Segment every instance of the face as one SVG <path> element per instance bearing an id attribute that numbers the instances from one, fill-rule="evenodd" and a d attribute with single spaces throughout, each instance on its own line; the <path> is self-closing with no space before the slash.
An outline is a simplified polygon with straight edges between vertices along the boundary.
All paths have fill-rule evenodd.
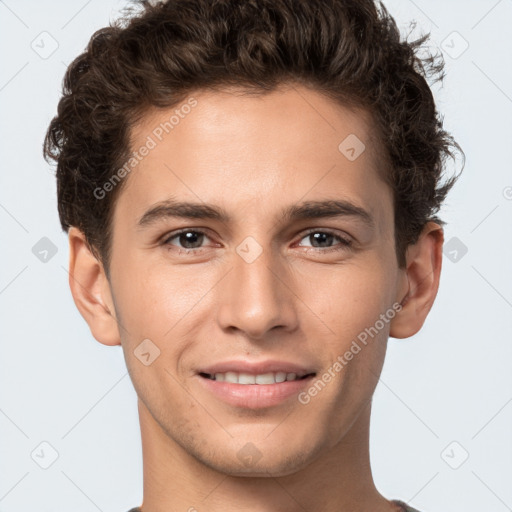
<path id="1" fill-rule="evenodd" d="M 399 301 L 403 277 L 395 254 L 392 193 L 380 177 L 378 147 L 370 135 L 371 119 L 366 113 L 345 108 L 311 90 L 297 86 L 280 89 L 264 96 L 245 96 L 232 89 L 221 92 L 199 91 L 187 104 L 194 106 L 149 113 L 132 132 L 132 149 L 151 147 L 130 174 L 115 205 L 110 286 L 127 366 L 140 400 L 141 421 L 158 427 L 169 446 L 178 446 L 209 467 L 232 475 L 286 475 L 301 469 L 340 443 L 372 396 L 383 363 L 390 322 Z M 161 127 L 177 109 L 180 113 L 167 133 Z"/>

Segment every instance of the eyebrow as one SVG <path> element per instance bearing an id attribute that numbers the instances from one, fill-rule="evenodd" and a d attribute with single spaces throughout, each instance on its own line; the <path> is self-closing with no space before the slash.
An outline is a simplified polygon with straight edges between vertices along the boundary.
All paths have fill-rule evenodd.
<path id="1" fill-rule="evenodd" d="M 280 212 L 284 221 L 295 221 L 322 218 L 345 217 L 352 217 L 361 221 L 369 227 L 374 227 L 375 221 L 371 214 L 363 208 L 345 200 L 316 200 L 290 205 Z M 211 204 L 179 201 L 172 199 L 167 199 L 152 206 L 141 216 L 137 224 L 139 228 L 143 228 L 168 218 L 207 219 L 217 220 L 223 223 L 230 223 L 233 218 L 222 208 Z"/>

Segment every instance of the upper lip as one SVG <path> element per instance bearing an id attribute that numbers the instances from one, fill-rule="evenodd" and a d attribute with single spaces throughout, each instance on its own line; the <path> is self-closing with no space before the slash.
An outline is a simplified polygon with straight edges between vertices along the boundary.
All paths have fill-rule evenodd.
<path id="1" fill-rule="evenodd" d="M 291 362 L 272 360 L 268 360 L 257 362 L 252 362 L 245 360 L 232 360 L 217 363 L 201 368 L 197 373 L 206 373 L 212 375 L 216 373 L 225 373 L 229 371 L 240 373 L 246 373 L 255 375 L 273 372 L 295 373 L 299 377 L 316 372 L 312 369 L 304 365 Z"/>

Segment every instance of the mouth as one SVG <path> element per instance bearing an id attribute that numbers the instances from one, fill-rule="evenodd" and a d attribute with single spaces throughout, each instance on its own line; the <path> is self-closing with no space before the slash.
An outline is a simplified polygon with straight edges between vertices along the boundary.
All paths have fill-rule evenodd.
<path id="1" fill-rule="evenodd" d="M 218 372 L 212 374 L 204 372 L 199 372 L 199 375 L 203 378 L 219 382 L 224 382 L 233 384 L 250 385 L 272 385 L 287 382 L 304 380 L 308 378 L 316 375 L 316 373 L 303 373 L 303 374 L 292 372 L 271 372 L 256 374 L 245 372 L 239 372 L 230 371 L 222 373 Z"/>
<path id="2" fill-rule="evenodd" d="M 276 362 L 269 362 L 258 365 L 238 361 L 236 362 L 216 365 L 211 368 L 201 370 L 196 373 L 201 386 L 208 396 L 237 409 L 267 409 L 268 414 L 273 408 L 297 398 L 299 393 L 310 384 L 317 373 L 296 365 Z"/>

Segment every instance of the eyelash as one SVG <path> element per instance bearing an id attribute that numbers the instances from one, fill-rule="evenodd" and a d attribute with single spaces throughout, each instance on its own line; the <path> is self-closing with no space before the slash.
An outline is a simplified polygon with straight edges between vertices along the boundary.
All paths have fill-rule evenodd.
<path id="1" fill-rule="evenodd" d="M 339 240 L 339 246 L 329 247 L 324 248 L 318 247 L 308 247 L 307 250 L 319 251 L 323 253 L 335 252 L 350 249 L 354 246 L 352 240 L 343 237 L 328 229 L 310 229 L 300 238 L 299 242 L 313 233 L 322 233 L 330 235 Z M 199 253 L 204 247 L 194 248 L 181 248 L 173 245 L 169 242 L 184 233 L 194 233 L 204 235 L 209 239 L 208 233 L 199 229 L 194 229 L 186 228 L 173 233 L 163 239 L 162 245 L 166 246 L 171 250 L 177 250 L 179 254 Z M 170 249 L 171 245 L 174 249 Z"/>

